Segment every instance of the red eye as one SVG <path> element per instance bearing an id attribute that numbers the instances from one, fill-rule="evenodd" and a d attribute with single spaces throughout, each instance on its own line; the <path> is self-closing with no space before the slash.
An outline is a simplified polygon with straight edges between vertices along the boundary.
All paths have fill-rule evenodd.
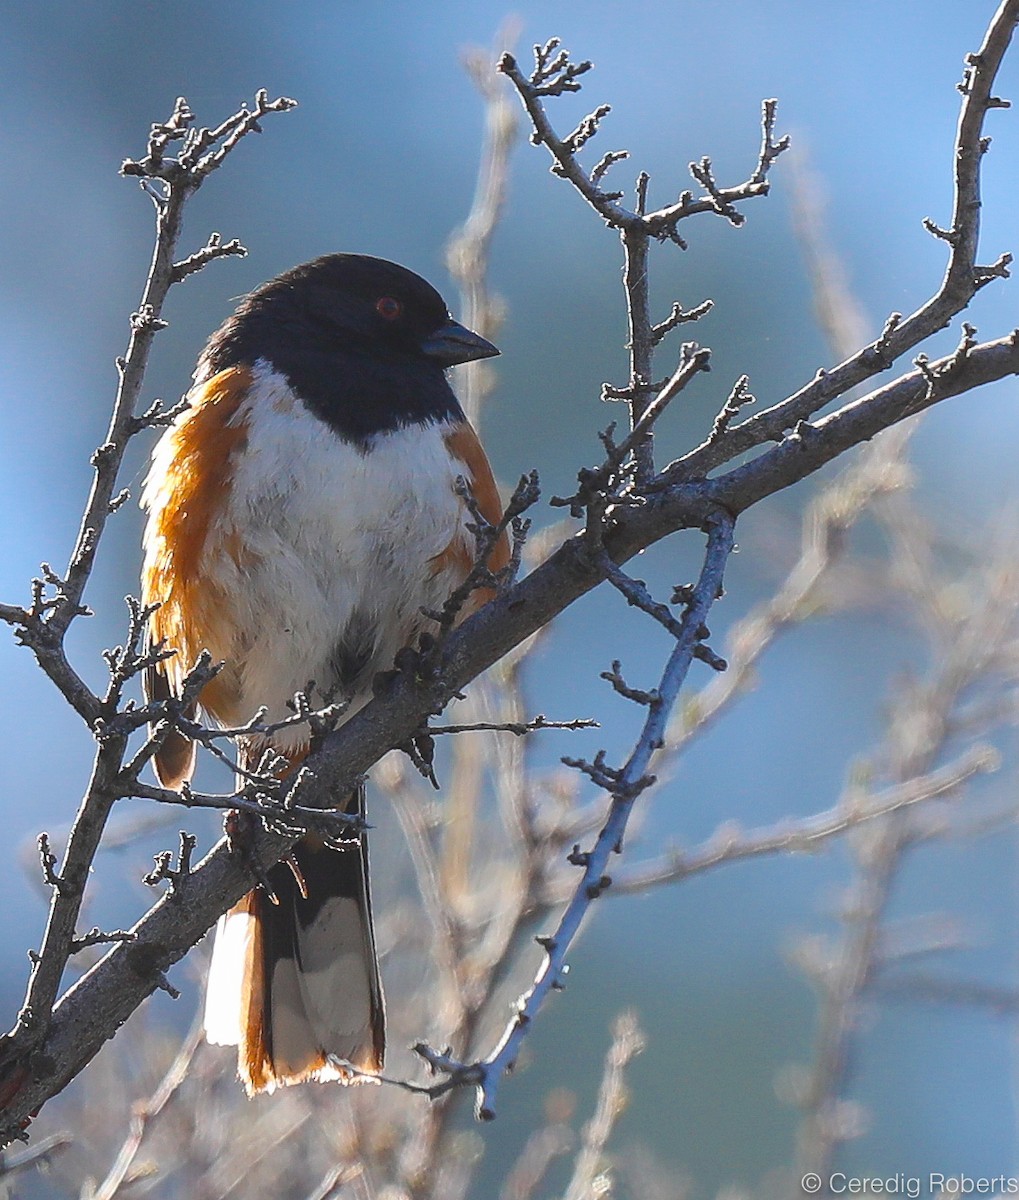
<path id="1" fill-rule="evenodd" d="M 394 297 L 384 296 L 376 301 L 375 308 L 377 313 L 384 319 L 388 321 L 392 321 L 398 318 L 402 314 L 403 306 L 401 302 Z"/>

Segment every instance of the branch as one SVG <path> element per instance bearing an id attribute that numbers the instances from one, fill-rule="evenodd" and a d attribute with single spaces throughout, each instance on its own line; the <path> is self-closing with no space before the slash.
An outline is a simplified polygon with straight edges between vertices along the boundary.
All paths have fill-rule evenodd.
<path id="1" fill-rule="evenodd" d="M 531 990 L 518 1002 L 517 1013 L 495 1048 L 483 1061 L 467 1064 L 452 1062 L 423 1046 L 416 1049 L 431 1065 L 459 1083 L 472 1082 L 477 1088 L 477 1113 L 483 1119 L 494 1119 L 497 1088 L 503 1074 L 512 1068 L 533 1018 L 551 991 L 562 988 L 566 969 L 566 955 L 591 904 L 612 882 L 607 872 L 610 856 L 621 848 L 634 802 L 648 784 L 647 767 L 654 750 L 661 744 L 669 714 L 692 663 L 709 609 L 720 592 L 725 565 L 733 546 L 733 521 L 720 515 L 709 525 L 709 539 L 701 575 L 683 619 L 681 631 L 667 664 L 637 744 L 622 769 L 606 771 L 606 785 L 613 795 L 608 818 L 591 851 L 573 857 L 584 873 L 552 936 L 539 939 L 546 953 Z"/>
<path id="2" fill-rule="evenodd" d="M 599 727 L 599 721 L 587 718 L 575 718 L 564 721 L 554 721 L 546 719 L 541 713 L 532 719 L 524 722 L 478 722 L 463 724 L 437 726 L 429 725 L 426 731 L 429 735 L 452 734 L 483 731 L 508 732 L 519 737 L 535 732 L 553 729 L 566 730 L 577 730 Z"/>
<path id="3" fill-rule="evenodd" d="M 130 439 L 153 418 L 153 409 L 140 421 L 134 416 L 155 334 L 166 326 L 160 315 L 170 286 L 182 276 L 173 263 L 186 201 L 245 134 L 258 127 L 252 113 L 245 108 L 214 131 L 192 132 L 193 113 L 181 98 L 168 121 L 152 128 L 145 159 L 123 164 L 122 173 L 139 177 L 155 208 L 155 246 L 138 309 L 131 317 L 129 343 L 124 357 L 118 360 L 118 385 L 106 440 L 93 455 L 94 477 L 71 558 L 63 577 L 44 566 L 42 580 L 33 581 L 31 608 L 21 611 L 5 605 L 0 615 L 16 626 L 16 637 L 32 649 L 42 669 L 89 724 L 99 743 L 87 791 L 80 805 L 58 874 L 48 848 L 41 842 L 44 869 L 53 886 L 47 926 L 15 1028 L 0 1041 L 0 1103 L 23 1087 L 31 1075 L 50 1095 L 55 1090 L 35 1051 L 46 1041 L 68 958 L 81 945 L 75 931 L 88 877 L 112 808 L 122 791 L 119 781 L 129 733 L 114 727 L 125 683 L 152 658 L 138 651 L 150 613 L 134 604 L 126 646 L 106 655 L 111 677 L 106 695 L 100 701 L 67 663 L 63 644 L 73 619 L 88 612 L 82 601 L 107 520 L 120 505 L 123 493 L 116 492 L 117 477 Z M 224 253 L 233 252 L 212 239 L 187 274 Z M 293 107 L 290 100 L 269 101 L 262 92 L 256 99 L 257 115 Z M 23 1134 L 24 1114 L 12 1121 L 4 1113 L 2 1142 Z M 135 958 L 135 970 L 158 987 L 166 983 L 162 968 L 142 970 L 143 957 Z M 183 145 L 179 159 L 167 158 L 167 149 L 178 141 Z M 119 948 L 135 955 L 134 939 L 123 942 Z"/>
<path id="4" fill-rule="evenodd" d="M 61 1132 L 42 1139 L 30 1149 L 26 1149 L 17 1153 L 6 1153 L 0 1156 L 0 1181 L 7 1190 L 5 1181 L 18 1174 L 33 1168 L 48 1167 L 51 1159 L 59 1152 L 74 1144 L 70 1134 Z M 7 1194 L 14 1196 L 13 1192 Z"/>
<path id="5" fill-rule="evenodd" d="M 830 370 L 819 372 L 813 381 L 788 398 L 728 430 L 724 438 L 707 441 L 679 459 L 685 478 L 701 476 L 764 442 L 778 440 L 788 430 L 861 383 L 888 368 L 898 358 L 941 329 L 967 306 L 977 291 L 994 278 L 1007 277 L 1011 255 L 1003 255 L 989 267 L 977 265 L 980 210 L 980 167 L 987 145 L 982 132 L 987 111 L 1001 106 L 992 97 L 993 85 L 1019 19 L 1019 0 L 1003 0 L 992 20 L 978 53 L 968 56 L 962 102 L 952 158 L 954 193 L 951 225 L 948 232 L 949 260 L 941 285 L 935 294 L 907 318 L 894 313 L 875 342 L 861 349 Z"/>
<path id="6" fill-rule="evenodd" d="M 581 534 L 567 540 L 526 579 L 502 592 L 451 633 L 443 646 L 441 679 L 423 679 L 401 672 L 380 695 L 326 739 L 287 794 L 288 802 L 308 808 L 328 807 L 332 794 L 349 787 L 392 747 L 404 743 L 429 715 L 483 671 L 602 581 Z M 939 395 L 930 396 L 919 372 L 849 406 L 818 423 L 813 437 L 781 445 L 745 466 L 709 482 L 680 483 L 651 493 L 640 510 L 620 509 L 603 543 L 612 560 L 620 563 L 677 529 L 702 525 L 712 517 L 713 501 L 729 502 L 735 511 L 808 474 L 842 452 L 924 404 L 1019 370 L 1019 353 L 1012 338 L 974 348 Z M 60 999 L 45 1042 L 56 1070 L 46 1080 L 24 1081 L 8 1110 L 16 1123 L 74 1076 L 158 982 L 152 970 L 136 971 L 134 964 L 145 962 L 163 972 L 201 938 L 220 913 L 250 888 L 252 876 L 219 845 L 192 873 L 186 902 L 167 912 L 162 901 L 134 927 L 135 943 L 113 949 Z M 261 838 L 256 857 L 265 870 L 289 850 L 294 838 L 268 833 Z"/>
<path id="7" fill-rule="evenodd" d="M 353 785 L 387 750 L 406 741 L 430 714 L 474 678 L 602 581 L 581 534 L 569 539 L 524 580 L 502 592 L 452 632 L 443 646 L 441 679 L 424 679 L 404 672 L 389 681 L 389 688 L 327 738 L 322 748 L 306 760 L 306 771 L 290 787 L 286 801 L 307 808 L 328 807 L 332 795 Z M 154 969 L 164 972 L 204 935 L 218 915 L 251 887 L 251 875 L 220 845 L 192 873 L 185 901 L 168 911 L 163 900 L 134 927 L 135 942 L 114 949 L 70 988 L 55 1009 L 45 1043 L 55 1071 L 43 1081 L 26 1078 L 2 1116 L 14 1125 L 72 1078 L 157 984 Z M 1012 339 L 973 348 L 942 394 L 930 398 L 919 372 L 818 422 L 816 436 L 778 447 L 748 465 L 712 481 L 677 484 L 652 493 L 640 510 L 621 509 L 603 538 L 611 560 L 620 563 L 677 529 L 702 525 L 711 518 L 715 498 L 743 507 L 812 472 L 844 450 L 908 414 L 920 400 L 932 404 L 944 396 L 1019 370 L 1019 353 Z M 267 870 L 291 847 L 293 838 L 267 832 L 259 841 L 257 860 Z M 771 475 L 763 461 L 772 456 Z"/>
<path id="8" fill-rule="evenodd" d="M 551 59 L 560 42 L 554 38 L 543 47 L 535 46 L 535 70 L 528 80 L 511 54 L 503 54 L 498 67 L 514 84 L 533 125 L 532 143 L 545 145 L 553 158 L 552 173 L 568 180 L 609 225 L 621 232 L 625 258 L 624 283 L 627 299 L 630 383 L 615 395 L 628 399 L 632 430 L 639 428 L 651 403 L 653 351 L 669 331 L 685 320 L 696 320 L 710 309 L 710 300 L 685 314 L 677 304 L 666 321 L 654 325 L 650 314 L 648 262 L 649 241 L 673 240 L 683 249 L 686 244 L 676 231 L 679 222 L 700 212 L 715 212 L 738 226 L 744 219 L 737 204 L 768 192 L 767 174 L 773 162 L 788 147 L 788 138 L 773 140 L 776 101 L 764 101 L 762 113 L 762 142 L 755 170 L 745 182 L 730 188 L 718 187 L 707 158 L 689 168 L 706 193 L 697 199 L 685 191 L 675 204 L 647 213 L 646 204 L 649 177 L 643 171 L 638 179 L 636 210 L 629 210 L 619 203 L 622 193 L 604 191 L 600 184 L 607 170 L 627 154 L 616 150 L 603 157 L 590 173 L 578 162 L 577 153 L 596 132 L 609 107 L 601 105 L 568 136 L 560 140 L 549 121 L 542 100 L 545 96 L 580 90 L 576 78 L 590 68 L 590 63 L 573 64 L 564 49 Z M 652 441 L 647 429 L 634 446 L 637 483 L 647 482 L 653 473 Z"/>
<path id="9" fill-rule="evenodd" d="M 598 468 L 582 468 L 578 475 L 580 486 L 575 494 L 567 498 L 554 497 L 551 502 L 556 507 L 569 507 L 573 516 L 581 516 L 587 508 L 589 530 L 599 541 L 605 514 L 609 507 L 618 504 L 643 504 L 643 496 L 634 487 L 634 477 L 638 468 L 637 460 L 630 458 L 647 440 L 654 426 L 672 400 L 686 387 L 697 374 L 710 369 L 710 351 L 688 341 L 681 348 L 678 366 L 650 403 L 643 405 L 641 415 L 633 422 L 630 433 L 619 445 L 614 440 L 614 424 L 599 435 L 606 452 L 606 458 Z M 615 398 L 627 398 L 635 404 L 639 388 L 613 390 Z"/>
<path id="10" fill-rule="evenodd" d="M 871 795 L 851 795 L 827 811 L 799 820 L 784 820 L 770 826 L 744 832 L 729 823 L 721 827 L 700 846 L 688 852 L 677 851 L 648 862 L 638 864 L 614 878 L 612 894 L 628 894 L 669 883 L 678 882 L 721 865 L 782 853 L 812 853 L 822 849 L 832 840 L 863 824 L 909 808 L 951 796 L 974 777 L 995 771 L 999 765 L 999 756 L 989 747 L 977 746 L 964 753 L 954 762 Z"/>
<path id="11" fill-rule="evenodd" d="M 583 1132 L 583 1143 L 575 1161 L 573 1174 L 564 1194 L 564 1200 L 585 1200 L 599 1194 L 598 1180 L 605 1175 L 604 1162 L 607 1143 L 620 1114 L 626 1106 L 628 1095 L 625 1079 L 626 1070 L 633 1058 L 645 1048 L 645 1040 L 634 1013 L 628 1011 L 617 1018 L 613 1031 L 613 1041 L 606 1059 L 595 1113 Z"/>
<path id="12" fill-rule="evenodd" d="M 973 137 L 992 103 L 989 89 L 1016 20 L 1019 0 L 1005 0 L 967 79 L 957 149 L 956 204 L 948 274 L 938 297 L 905 321 L 888 321 L 878 342 L 760 416 L 720 431 L 714 440 L 657 474 L 645 441 L 628 443 L 636 460 L 630 493 L 620 493 L 600 520 L 566 541 L 525 579 L 509 587 L 441 640 L 434 673 L 398 672 L 373 701 L 326 738 L 295 779 L 287 781 L 283 803 L 301 811 L 324 807 L 338 790 L 352 786 L 387 750 L 406 742 L 475 676 L 520 644 L 635 554 L 679 529 L 713 528 L 702 583 L 721 571 L 734 515 L 816 470 L 852 446 L 925 407 L 1019 370 L 1016 336 L 978 345 L 967 334 L 957 352 L 922 367 L 813 423 L 808 420 L 818 408 L 891 361 L 959 310 L 963 293 L 1007 269 L 1004 259 L 988 268 L 975 265 L 976 216 L 969 209 L 979 179 Z M 120 769 L 127 738 L 118 733 L 103 741 L 82 820 L 76 826 L 59 876 L 71 889 L 70 897 L 54 895 L 50 929 L 32 986 L 43 1004 L 27 1004 L 15 1031 L 0 1043 L 0 1100 L 4 1140 L 21 1134 L 30 1114 L 75 1075 L 148 993 L 165 984 L 165 972 L 251 884 L 252 874 L 220 845 L 192 871 L 182 894 L 161 899 L 131 931 L 133 940 L 116 945 L 50 1009 L 70 947 L 87 870 L 110 804 L 123 791 Z M 40 612 L 3 605 L 0 618 L 19 627 L 58 628 L 77 614 L 101 527 L 115 497 L 108 465 L 122 455 L 123 438 L 138 425 L 123 399 L 141 383 L 137 371 L 161 318 L 144 298 L 132 330 L 110 439 L 97 456 L 97 480 L 66 579 L 32 599 Z M 528 1017 L 559 982 L 566 948 L 593 896 L 603 891 L 608 856 L 620 839 L 602 837 L 583 858 L 585 877 L 564 917 L 566 938 L 548 942 L 547 959 L 518 1017 L 493 1055 L 477 1065 L 481 1110 L 491 1116 L 498 1079 L 523 1037 Z M 692 613 L 711 604 L 699 586 L 660 688 L 648 694 L 648 724 L 626 767 L 615 770 L 589 764 L 613 793 L 612 828 L 618 831 L 647 778 L 646 767 L 665 730 L 661 723 L 700 643 L 703 616 L 693 624 Z M 170 122 L 153 130 L 147 158 L 127 172 L 146 175 L 160 229 L 170 228 L 174 189 L 199 162 L 207 173 L 220 163 L 201 135 L 175 163 L 165 155 L 170 144 L 186 140 L 191 112 L 179 104 Z M 655 344 L 639 274 L 648 236 L 645 178 L 626 234 L 631 328 L 641 333 L 641 356 Z M 547 46 L 528 85 L 534 99 L 576 89 L 582 68 Z M 631 348 L 631 437 L 646 434 L 655 410 L 653 377 Z M 280 861 L 295 835 L 266 831 L 253 852 L 265 869 Z M 80 695 L 45 646 L 35 651 L 50 676 L 61 678 L 87 720 L 99 699 Z M 706 473 L 771 437 L 781 441 L 752 461 L 706 480 Z M 781 143 L 773 141 L 766 114 L 761 160 L 746 186 L 757 189 Z M 258 125 L 246 110 L 220 127 L 224 146 Z M 681 199 L 671 216 L 718 209 L 725 188 L 698 201 Z M 174 265 L 158 248 L 151 280 Z M 611 164 L 605 157 L 595 170 L 601 180 Z"/>
<path id="13" fill-rule="evenodd" d="M 479 49 L 464 53 L 464 65 L 485 101 L 485 133 L 473 204 L 466 220 L 451 236 L 446 247 L 446 265 L 461 289 L 463 319 L 469 328 L 490 339 L 494 338 L 501 320 L 500 305 L 488 290 L 487 267 L 492 239 L 506 200 L 510 154 L 519 136 L 518 121 L 505 83 L 495 72 L 490 54 Z M 492 376 L 490 367 L 485 362 L 476 361 L 462 365 L 455 376 L 463 382 L 457 393 L 469 421 L 476 426 L 480 410 Z M 507 30 L 502 36 L 512 36 Z"/>
<path id="14" fill-rule="evenodd" d="M 563 49 L 552 63 L 548 61 L 549 48 L 558 49 L 559 39 L 553 39 L 544 47 L 535 47 L 536 71 L 526 78 L 513 55 L 504 52 L 497 67 L 512 81 L 533 125 L 532 143 L 546 146 L 554 161 L 551 173 L 568 180 L 609 225 L 627 233 L 641 233 L 659 239 L 672 237 L 678 222 L 696 214 L 714 212 L 729 216 L 728 209 L 740 201 L 768 193 L 766 176 L 773 161 L 789 145 L 786 137 L 774 142 L 775 100 L 765 101 L 762 108 L 762 146 L 755 169 L 745 183 L 720 189 L 707 171 L 706 195 L 696 199 L 685 192 L 677 203 L 646 214 L 639 203 L 634 211 L 618 203 L 622 193 L 608 193 L 599 186 L 610 166 L 628 156 L 627 151 L 614 151 L 603 157 L 589 174 L 577 161 L 576 152 L 593 136 L 610 107 L 603 104 L 583 120 L 574 132 L 562 139 L 557 135 L 545 111 L 542 98 L 580 89 L 577 78 L 591 69 L 591 62 L 573 64 Z"/>
<path id="15" fill-rule="evenodd" d="M 973 346 L 960 362 L 956 352 L 929 363 L 814 422 L 801 421 L 774 447 L 749 462 L 705 483 L 706 494 L 737 512 L 804 478 L 848 450 L 873 438 L 881 431 L 944 400 L 1019 372 L 1019 330 L 1001 339 Z M 672 489 L 688 476 L 686 461 L 682 458 L 665 469 L 653 486 Z"/>
<path id="16" fill-rule="evenodd" d="M 174 264 L 172 270 L 172 283 L 178 283 L 199 271 L 210 262 L 220 258 L 231 256 L 245 257 L 248 251 L 236 238 L 223 243 L 216 232 L 210 234 L 206 245 L 183 260 Z"/>
<path id="17" fill-rule="evenodd" d="M 118 361 L 119 384 L 107 438 L 94 457 L 96 475 L 51 624 L 56 632 L 64 632 L 79 611 L 81 600 L 109 512 L 117 475 L 132 432 L 133 418 L 155 334 L 167 326 L 160 318 L 166 295 L 176 279 L 174 252 L 180 235 L 184 205 L 209 174 L 247 133 L 257 128 L 256 116 L 285 111 L 295 103 L 285 98 L 269 103 L 264 90 L 257 94 L 255 114 L 243 109 L 212 133 L 204 129 L 192 138 L 193 115 L 184 100 L 180 99 L 168 124 L 154 127 L 146 160 L 124 162 L 121 173 L 142 178 L 143 184 L 160 178 L 167 184 L 162 194 L 149 191 L 156 208 L 156 246 L 139 307 L 131 319 L 131 336 L 125 357 Z M 222 144 L 203 159 L 194 162 L 186 156 L 200 144 L 212 146 L 222 138 Z M 165 158 L 165 147 L 174 140 L 184 141 L 180 160 Z M 200 265 L 214 257 L 210 252 Z"/>

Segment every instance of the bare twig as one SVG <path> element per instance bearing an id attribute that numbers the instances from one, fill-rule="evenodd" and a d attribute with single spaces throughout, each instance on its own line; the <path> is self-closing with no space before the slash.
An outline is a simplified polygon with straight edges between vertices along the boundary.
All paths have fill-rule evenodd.
<path id="1" fill-rule="evenodd" d="M 117 782 L 127 745 L 126 733 L 111 733 L 108 722 L 117 714 L 124 685 L 147 661 L 138 649 L 149 614 L 135 604 L 125 647 L 109 654 L 110 684 L 103 700 L 93 695 L 67 663 L 63 643 L 72 621 L 87 611 L 82 601 L 108 517 L 117 506 L 116 480 L 129 442 L 142 425 L 134 417 L 154 337 L 166 324 L 160 317 L 166 295 L 177 277 L 174 261 L 186 201 L 245 134 L 258 126 L 246 109 L 211 134 L 192 135 L 193 115 L 184 100 L 179 100 L 169 121 L 153 128 L 144 160 L 124 163 L 123 173 L 140 177 L 155 205 L 156 230 L 153 257 L 137 312 L 131 316 L 128 350 L 118 362 L 119 381 L 106 440 L 93 455 L 94 478 L 70 561 L 62 578 L 45 567 L 43 581 L 33 587 L 33 607 L 16 620 L 19 639 L 33 650 L 40 665 L 74 707 L 101 736 L 89 785 L 67 845 L 58 876 L 48 867 L 55 880 L 47 926 L 16 1028 L 0 1041 L 0 1094 L 4 1077 L 13 1070 L 17 1078 L 27 1057 L 46 1037 L 66 963 L 75 946 L 75 928 L 89 872 L 118 790 Z M 283 99 L 270 103 L 264 93 L 258 93 L 256 114 L 287 110 L 294 103 Z M 209 149 L 205 157 L 192 160 L 185 156 L 200 142 Z M 165 151 L 175 142 L 182 142 L 181 159 L 168 158 Z M 152 972 L 153 984 L 162 986 L 162 969 Z M 219 255 L 207 247 L 206 262 Z M 4 617 L 16 616 L 8 606 Z"/>
<path id="2" fill-rule="evenodd" d="M 89 1200 L 112 1200 L 130 1184 L 129 1173 L 140 1151 L 146 1132 L 173 1099 L 185 1081 L 193 1059 L 203 1039 L 203 1023 L 199 1012 L 172 1062 L 152 1094 L 143 1102 L 136 1104 L 132 1111 L 129 1131 L 108 1173 L 91 1192 Z"/>
<path id="3" fill-rule="evenodd" d="M 626 390 L 633 430 L 639 426 L 653 396 L 652 361 L 654 350 L 667 332 L 685 320 L 697 319 L 707 311 L 707 302 L 686 314 L 677 306 L 665 321 L 655 325 L 650 316 L 648 261 L 650 240 L 671 240 L 686 247 L 676 228 L 682 220 L 699 213 L 714 212 L 739 225 L 744 219 L 737 206 L 748 199 L 768 194 L 767 174 L 776 157 L 788 146 L 788 138 L 773 140 L 776 101 L 765 101 L 762 113 L 762 144 L 756 168 L 746 181 L 734 187 L 720 188 L 714 180 L 708 158 L 690 168 L 706 194 L 696 199 L 685 191 L 676 203 L 647 213 L 646 207 L 648 177 L 642 173 L 638 185 L 638 201 L 634 211 L 620 204 L 621 193 L 604 191 L 600 183 L 609 166 L 623 158 L 625 152 L 610 152 L 590 173 L 578 162 L 577 153 L 593 135 L 609 108 L 602 105 L 563 140 L 555 132 L 542 104 L 543 97 L 580 89 L 576 77 L 590 69 L 590 63 L 572 64 L 565 49 L 548 62 L 548 47 L 558 48 L 557 38 L 543 47 L 535 47 L 536 69 L 527 79 L 510 53 L 503 54 L 498 68 L 511 79 L 533 124 L 532 142 L 545 145 L 553 158 L 553 173 L 568 180 L 610 226 L 619 230 L 624 250 L 624 277 L 629 327 L 630 381 Z M 637 479 L 645 483 L 653 474 L 652 442 L 646 429 L 635 446 Z"/>
<path id="4" fill-rule="evenodd" d="M 651 861 L 636 864 L 615 875 L 611 894 L 640 892 L 665 883 L 677 882 L 720 865 L 780 853 L 813 853 L 860 825 L 912 807 L 951 796 L 976 776 L 997 770 L 999 756 L 987 746 L 976 746 L 962 754 L 956 761 L 870 795 L 851 791 L 829 810 L 808 818 L 784 820 L 764 828 L 744 831 L 731 824 L 722 826 L 700 846 L 685 852 L 678 850 Z"/>
<path id="5" fill-rule="evenodd" d="M 248 252 L 237 238 L 222 243 L 219 233 L 211 233 L 205 246 L 173 266 L 173 282 L 178 283 L 200 270 L 210 262 L 223 257 L 234 256 L 243 257 Z"/>
<path id="6" fill-rule="evenodd" d="M 14 1152 L 5 1152 L 0 1155 L 0 1183 L 33 1168 L 46 1167 L 55 1156 L 73 1144 L 74 1140 L 69 1133 L 60 1132 L 41 1139 L 33 1147 Z"/>
<path id="7" fill-rule="evenodd" d="M 426 731 L 430 734 L 460 734 L 468 732 L 508 732 L 518 737 L 536 732 L 555 729 L 562 730 L 578 730 L 598 727 L 598 721 L 588 718 L 578 718 L 562 721 L 550 721 L 540 714 L 528 721 L 490 722 L 476 722 L 467 724 L 445 725 L 439 726 L 429 725 Z"/>
<path id="8" fill-rule="evenodd" d="M 1019 18 L 1018 0 L 1003 0 L 992 20 L 979 51 L 969 57 L 953 157 L 954 193 L 947 268 L 939 290 L 906 318 L 898 314 L 886 324 L 877 341 L 856 351 L 834 368 L 819 373 L 815 379 L 793 395 L 728 430 L 724 438 L 705 442 L 679 459 L 684 478 L 700 477 L 725 462 L 763 443 L 781 438 L 784 432 L 890 365 L 893 361 L 945 326 L 968 305 L 978 289 L 991 280 L 1007 276 L 1011 255 L 1004 255 L 988 268 L 977 264 L 980 209 L 980 166 L 987 147 L 983 137 L 984 119 L 993 104 L 992 87 Z"/>
<path id="9" fill-rule="evenodd" d="M 475 49 L 464 53 L 464 65 L 485 102 L 485 132 L 474 198 L 467 220 L 451 235 L 446 248 L 446 262 L 451 274 L 460 286 L 462 299 L 461 309 L 468 327 L 491 339 L 496 335 L 500 321 L 500 305 L 488 289 L 487 271 L 491 242 L 506 200 L 509 157 L 519 135 L 518 122 L 504 81 L 499 78 L 491 54 Z M 459 392 L 462 405 L 469 420 L 476 425 L 491 379 L 491 368 L 482 361 L 464 365 L 457 374 L 462 381 Z M 515 32 L 507 27 L 500 32 L 500 42 L 514 41 Z"/>
<path id="10" fill-rule="evenodd" d="M 618 1118 L 626 1103 L 627 1091 L 625 1080 L 626 1069 L 634 1056 L 644 1048 L 644 1039 L 634 1013 L 623 1013 L 615 1022 L 612 1045 L 607 1055 L 595 1113 L 584 1130 L 581 1149 L 575 1161 L 573 1174 L 565 1192 L 565 1200 L 585 1200 L 599 1192 L 599 1177 L 604 1177 L 604 1159 L 607 1143 Z"/>
<path id="11" fill-rule="evenodd" d="M 94 946 L 124 942 L 132 940 L 133 936 L 129 931 L 119 930 L 103 931 L 98 927 L 94 927 L 85 934 L 73 940 L 71 952 L 75 954 Z"/>

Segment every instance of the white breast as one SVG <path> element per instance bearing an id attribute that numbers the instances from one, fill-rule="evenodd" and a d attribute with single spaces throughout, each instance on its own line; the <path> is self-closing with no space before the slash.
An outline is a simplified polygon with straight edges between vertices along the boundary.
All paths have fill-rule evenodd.
<path id="1" fill-rule="evenodd" d="M 287 716 L 286 703 L 312 680 L 322 689 L 336 683 L 335 655 L 345 631 L 363 625 L 370 654 L 354 706 L 366 702 L 371 675 L 392 665 L 394 655 L 425 623 L 420 607 L 439 607 L 459 580 L 448 567 L 436 573 L 434 561 L 462 533 L 466 510 L 454 491 L 455 477 L 465 470 L 445 446 L 446 423 L 412 427 L 378 435 L 364 454 L 303 408 L 283 378 L 262 361 L 256 366 L 250 396 L 234 418 L 247 426 L 246 450 L 238 456 L 228 505 L 208 536 L 204 567 L 236 605 L 231 625 L 239 633 L 232 655 L 241 679 L 244 716 L 267 704 L 271 721 Z M 230 543 L 244 548 L 238 559 L 223 551 Z"/>

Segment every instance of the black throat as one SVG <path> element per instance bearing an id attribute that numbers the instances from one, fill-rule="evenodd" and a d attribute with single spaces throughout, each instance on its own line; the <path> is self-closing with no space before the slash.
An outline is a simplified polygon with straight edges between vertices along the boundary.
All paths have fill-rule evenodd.
<path id="1" fill-rule="evenodd" d="M 308 410 L 343 438 L 365 451 L 374 436 L 414 424 L 428 424 L 447 420 L 464 421 L 464 414 L 440 366 L 413 358 L 380 358 L 349 351 L 341 353 L 305 348 L 295 354 L 263 355 L 286 380 Z"/>
<path id="2" fill-rule="evenodd" d="M 263 359 L 285 378 L 307 410 L 363 453 L 376 435 L 411 425 L 466 419 L 441 366 L 422 355 L 395 353 L 374 354 L 372 348 L 353 345 L 341 348 L 320 341 L 314 329 L 293 330 L 280 323 L 280 314 L 249 313 L 231 318 L 212 338 L 202 357 L 200 372 L 207 376 L 240 364 L 253 365 Z"/>

